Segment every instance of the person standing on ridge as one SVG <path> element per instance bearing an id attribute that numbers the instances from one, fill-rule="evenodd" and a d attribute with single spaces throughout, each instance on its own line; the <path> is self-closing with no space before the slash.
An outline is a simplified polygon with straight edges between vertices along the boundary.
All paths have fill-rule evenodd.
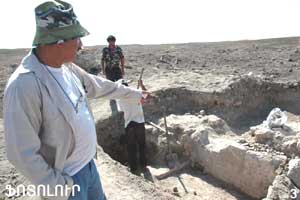
<path id="1" fill-rule="evenodd" d="M 115 44 L 116 40 L 116 38 L 112 35 L 111 35 L 107 37 L 108 46 L 103 48 L 101 60 L 102 72 L 106 77 L 109 81 L 110 80 L 114 82 L 119 80 L 123 78 L 125 74 L 124 64 L 125 62 L 123 52 L 121 48 Z M 111 111 L 113 116 L 117 114 L 118 112 L 116 102 L 115 100 L 110 100 L 110 105 Z M 121 68 L 120 66 L 121 63 Z"/>
<path id="2" fill-rule="evenodd" d="M 116 40 L 116 39 L 113 35 L 109 35 L 111 36 L 108 36 L 107 41 L 109 43 L 108 46 L 103 48 L 102 53 L 101 63 L 102 69 L 103 74 L 105 75 L 107 79 L 115 82 L 116 81 L 123 78 L 125 74 L 125 61 L 122 49 L 118 46 L 115 44 Z"/>

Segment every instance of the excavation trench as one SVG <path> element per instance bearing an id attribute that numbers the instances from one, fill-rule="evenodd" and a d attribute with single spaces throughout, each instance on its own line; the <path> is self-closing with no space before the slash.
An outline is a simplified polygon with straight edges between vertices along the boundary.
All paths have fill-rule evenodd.
<path id="1" fill-rule="evenodd" d="M 277 107 L 295 114 L 300 114 L 300 104 L 298 103 L 300 99 L 300 88 L 298 83 L 275 83 L 253 78 L 243 78 L 232 83 L 225 89 L 219 92 L 204 92 L 200 90 L 190 90 L 184 87 L 163 89 L 155 91 L 152 100 L 144 106 L 144 110 L 146 121 L 150 121 L 163 127 L 162 121 L 165 109 L 167 116 L 183 116 L 188 115 L 202 118 L 203 113 L 200 111 L 204 110 L 207 115 L 214 115 L 225 121 L 233 132 L 238 136 L 245 132 L 251 126 L 262 123 L 273 108 Z M 97 132 L 99 133 L 98 142 L 109 155 L 114 159 L 125 165 L 127 162 L 127 158 L 125 146 L 120 143 L 120 135 L 124 133 L 124 125 L 123 114 L 119 113 L 118 115 L 101 120 L 97 124 Z M 165 163 L 166 146 L 164 142 L 159 141 L 164 133 L 148 125 L 146 127 L 146 138 L 148 163 L 153 166 L 163 166 Z M 174 128 L 172 137 L 175 142 L 171 150 L 178 155 L 180 162 L 186 160 L 190 155 L 186 154 L 185 149 L 183 144 L 175 144 L 181 135 Z M 241 186 L 241 191 L 254 198 L 261 198 L 263 194 L 251 194 L 251 190 L 245 190 Z M 226 179 L 217 175 L 217 178 L 228 183 Z M 272 182 L 273 176 L 270 176 L 268 182 Z M 239 188 L 235 183 L 231 183 L 235 188 Z M 197 171 L 197 165 L 193 169 Z"/>

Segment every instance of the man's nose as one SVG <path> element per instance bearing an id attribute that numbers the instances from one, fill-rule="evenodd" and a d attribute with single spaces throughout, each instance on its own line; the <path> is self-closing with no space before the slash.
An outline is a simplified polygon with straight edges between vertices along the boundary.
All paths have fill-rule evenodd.
<path id="1" fill-rule="evenodd" d="M 78 44 L 77 50 L 79 50 L 83 49 L 83 45 L 81 39 L 79 37 L 78 42 L 77 46 Z"/>

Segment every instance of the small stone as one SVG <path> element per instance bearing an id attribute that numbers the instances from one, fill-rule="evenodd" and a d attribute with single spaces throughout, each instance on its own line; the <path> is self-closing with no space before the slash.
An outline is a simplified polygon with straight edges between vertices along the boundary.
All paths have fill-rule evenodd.
<path id="1" fill-rule="evenodd" d="M 195 190 L 193 193 L 196 197 L 197 193 Z"/>
<path id="2" fill-rule="evenodd" d="M 18 64 L 12 64 L 9 66 L 13 69 L 16 69 L 18 66 Z"/>
<path id="3" fill-rule="evenodd" d="M 178 193 L 178 188 L 176 187 L 174 187 L 173 190 L 174 193 Z"/>
<path id="4" fill-rule="evenodd" d="M 250 72 L 246 75 L 251 76 L 253 75 L 253 72 Z"/>
<path id="5" fill-rule="evenodd" d="M 254 134 L 255 138 L 254 137 L 255 141 L 255 142 L 262 143 L 266 143 L 267 141 L 272 139 L 274 134 L 273 131 L 270 130 L 266 128 L 262 128 L 257 130 L 256 130 Z"/>
<path id="6" fill-rule="evenodd" d="M 175 186 L 173 189 L 173 195 L 175 195 L 179 197 L 180 197 L 178 190 L 177 186 L 176 188 Z"/>
<path id="7" fill-rule="evenodd" d="M 199 114 L 203 116 L 206 114 L 204 110 L 201 110 Z"/>
<path id="8" fill-rule="evenodd" d="M 246 144 L 248 142 L 244 139 L 240 139 L 238 142 L 242 144 Z"/>

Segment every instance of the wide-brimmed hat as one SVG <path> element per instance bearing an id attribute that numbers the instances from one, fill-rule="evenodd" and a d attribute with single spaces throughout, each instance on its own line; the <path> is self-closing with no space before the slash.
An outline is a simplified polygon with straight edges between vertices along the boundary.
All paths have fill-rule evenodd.
<path id="1" fill-rule="evenodd" d="M 59 0 L 52 1 L 48 1 L 39 5 L 35 8 L 36 26 L 36 32 L 35 37 L 33 42 L 33 46 L 52 44 L 56 43 L 60 41 L 64 41 L 81 37 L 88 35 L 89 33 L 85 28 L 81 26 L 73 10 L 72 5 L 66 2 Z"/>

